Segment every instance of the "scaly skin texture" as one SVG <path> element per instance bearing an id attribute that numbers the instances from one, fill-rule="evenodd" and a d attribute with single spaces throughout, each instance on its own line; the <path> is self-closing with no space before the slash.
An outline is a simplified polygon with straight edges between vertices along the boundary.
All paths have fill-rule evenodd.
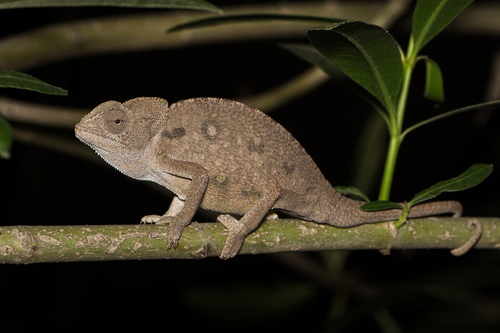
<path id="1" fill-rule="evenodd" d="M 361 224 L 397 219 L 402 211 L 390 210 L 370 213 L 359 210 L 363 202 L 349 199 L 336 192 L 304 149 L 284 128 L 259 110 L 235 101 L 213 98 L 198 98 L 181 101 L 169 106 L 166 100 L 159 98 L 147 98 L 141 97 L 124 102 L 108 101 L 98 106 L 75 126 L 76 136 L 91 147 L 108 163 L 123 173 L 135 179 L 153 181 L 171 190 L 176 196 L 167 212 L 163 216 L 149 215 L 143 217 L 142 222 L 169 224 L 168 237 L 169 247 L 177 245 L 183 230 L 190 222 L 198 207 L 223 213 L 217 219 L 230 231 L 221 255 L 223 259 L 234 257 L 243 245 L 246 236 L 255 229 L 270 210 L 281 210 L 303 219 L 339 227 L 349 227 Z M 413 217 L 449 213 L 460 216 L 462 209 L 460 203 L 453 201 L 427 203 L 413 207 L 408 217 Z M 240 221 L 228 214 L 242 215 Z"/>

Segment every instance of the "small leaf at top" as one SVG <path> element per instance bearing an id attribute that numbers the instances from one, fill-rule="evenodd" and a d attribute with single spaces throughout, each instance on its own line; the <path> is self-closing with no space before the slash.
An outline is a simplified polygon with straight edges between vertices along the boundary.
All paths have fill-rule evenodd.
<path id="1" fill-rule="evenodd" d="M 273 21 L 277 20 L 284 21 L 293 21 L 330 23 L 331 24 L 345 21 L 345 19 L 341 19 L 326 17 L 304 15 L 284 14 L 260 13 L 255 14 L 241 14 L 227 15 L 205 18 L 177 25 L 169 29 L 168 32 L 172 32 L 187 29 L 235 23 L 243 23 L 263 21 Z"/>
<path id="2" fill-rule="evenodd" d="M 161 8 L 189 9 L 196 10 L 201 10 L 221 13 L 221 10 L 209 2 L 202 0 L 0 0 L 0 9 L 21 8 L 54 7 L 66 7 L 89 6 L 104 6 L 127 7 Z"/>
<path id="3" fill-rule="evenodd" d="M 429 188 L 418 193 L 408 204 L 408 205 L 412 206 L 421 202 L 429 200 L 437 196 L 443 192 L 449 192 L 465 190 L 478 185 L 490 175 L 493 169 L 493 165 L 481 164 L 474 164 L 463 173 L 457 177 L 449 180 L 439 182 Z"/>
<path id="4" fill-rule="evenodd" d="M 376 211 L 394 209 L 403 209 L 404 207 L 400 204 L 394 202 L 388 201 L 373 201 L 365 204 L 360 207 L 361 210 L 366 211 Z"/>
<path id="5" fill-rule="evenodd" d="M 431 59 L 426 57 L 425 59 L 426 69 L 426 79 L 424 97 L 430 100 L 441 103 L 444 102 L 444 96 L 443 79 L 441 71 L 438 65 L 435 61 Z"/>
<path id="6" fill-rule="evenodd" d="M 379 100 L 386 110 L 395 113 L 396 106 L 403 77 L 403 67 L 400 50 L 397 43 L 389 33 L 379 26 L 357 21 L 346 21 L 329 27 L 317 28 L 308 31 L 307 35 L 312 45 L 323 55 L 342 69 L 344 73 L 360 85 Z"/>
<path id="7" fill-rule="evenodd" d="M 30 90 L 42 93 L 56 95 L 68 95 L 67 91 L 61 88 L 53 86 L 42 81 L 30 75 L 24 73 L 8 70 L 0 69 L 0 87 L 12 88 L 16 88 L 21 89 Z"/>
<path id="8" fill-rule="evenodd" d="M 9 125 L 5 118 L 0 114 L 0 158 L 9 159 L 10 157 L 10 149 L 12 141 L 11 134 L 11 130 Z"/>
<path id="9" fill-rule="evenodd" d="M 369 202 L 371 202 L 370 201 L 366 195 L 366 194 L 362 192 L 362 191 L 355 187 L 335 186 L 335 190 L 340 193 L 344 195 L 346 195 L 348 194 L 356 196 L 363 199 L 364 201 Z"/>
<path id="10" fill-rule="evenodd" d="M 435 36 L 455 19 L 473 0 L 419 0 L 416 5 L 413 17 L 412 26 L 412 36 L 414 48 L 413 51 L 416 54 Z"/>

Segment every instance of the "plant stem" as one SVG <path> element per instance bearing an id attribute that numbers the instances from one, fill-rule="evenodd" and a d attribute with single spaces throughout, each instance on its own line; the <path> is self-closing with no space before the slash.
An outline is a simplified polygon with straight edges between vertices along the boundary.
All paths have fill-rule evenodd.
<path id="1" fill-rule="evenodd" d="M 391 117 L 391 136 L 387 153 L 386 162 L 378 200 L 385 201 L 389 200 L 396 163 L 400 145 L 401 145 L 403 138 L 401 135 L 404 117 L 411 80 L 412 72 L 416 62 L 416 55 L 410 49 L 408 53 L 408 58 L 402 57 L 403 65 L 404 67 L 403 80 L 398 102 L 395 117 Z"/>
<path id="2" fill-rule="evenodd" d="M 404 115 L 406 108 L 410 85 L 412 74 L 416 61 L 415 57 L 411 57 L 407 59 L 403 59 L 403 65 L 404 71 L 403 76 L 403 80 L 397 107 L 396 113 L 398 128 L 398 134 L 401 134 L 403 126 Z"/>
<path id="3" fill-rule="evenodd" d="M 393 131 L 390 140 L 386 160 L 385 167 L 378 200 L 384 201 L 389 200 L 389 197 L 391 189 L 395 167 L 398 153 L 401 142 L 398 131 Z"/>

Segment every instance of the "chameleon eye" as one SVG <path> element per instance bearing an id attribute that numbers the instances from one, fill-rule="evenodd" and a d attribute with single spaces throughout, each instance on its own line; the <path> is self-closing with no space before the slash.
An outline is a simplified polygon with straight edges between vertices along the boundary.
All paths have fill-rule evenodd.
<path id="1" fill-rule="evenodd" d="M 125 113 L 121 110 L 117 109 L 113 109 L 115 110 L 110 110 L 106 115 L 106 119 L 105 117 L 107 129 L 111 132 L 115 134 L 117 134 L 123 131 L 127 126 L 127 117 Z"/>

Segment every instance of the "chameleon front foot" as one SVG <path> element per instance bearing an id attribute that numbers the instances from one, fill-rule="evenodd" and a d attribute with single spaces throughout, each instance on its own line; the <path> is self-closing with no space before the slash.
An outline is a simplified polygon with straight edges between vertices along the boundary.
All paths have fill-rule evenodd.
<path id="1" fill-rule="evenodd" d="M 160 220 L 162 216 L 158 215 L 157 215 L 151 214 L 153 215 L 147 215 L 141 218 L 141 224 L 150 224 L 155 223 Z"/>
<path id="2" fill-rule="evenodd" d="M 222 252 L 220 256 L 221 259 L 227 259 L 232 258 L 237 255 L 243 244 L 248 233 L 243 223 L 231 216 L 232 215 L 218 215 L 217 220 L 222 224 L 229 230 L 229 234 L 227 238 Z"/>
<path id="3" fill-rule="evenodd" d="M 173 246 L 175 249 L 177 246 L 183 230 L 186 225 L 180 219 L 175 216 L 171 216 L 163 215 L 165 216 L 153 215 L 148 215 L 141 218 L 141 223 L 169 224 L 167 236 L 167 248 L 169 249 Z"/>

